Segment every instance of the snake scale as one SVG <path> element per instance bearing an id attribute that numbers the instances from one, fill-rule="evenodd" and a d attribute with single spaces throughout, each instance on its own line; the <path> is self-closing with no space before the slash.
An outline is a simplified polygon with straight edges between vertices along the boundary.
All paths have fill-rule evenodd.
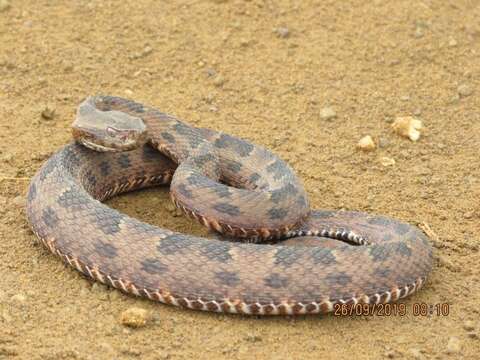
<path id="1" fill-rule="evenodd" d="M 80 106 L 73 127 L 75 142 L 66 145 L 45 162 L 31 181 L 27 197 L 27 218 L 34 232 L 47 248 L 86 276 L 128 293 L 173 305 L 199 310 L 262 315 L 328 313 L 338 304 L 374 304 L 390 302 L 410 295 L 423 285 L 432 266 L 432 248 L 427 238 L 417 227 L 387 217 L 351 211 L 311 210 L 303 186 L 288 165 L 266 149 L 220 132 L 192 127 L 171 116 L 130 100 L 108 96 L 89 97 Z M 221 235 L 211 239 L 182 234 L 140 222 L 101 203 L 116 194 L 170 182 L 173 202 L 188 215 Z"/>

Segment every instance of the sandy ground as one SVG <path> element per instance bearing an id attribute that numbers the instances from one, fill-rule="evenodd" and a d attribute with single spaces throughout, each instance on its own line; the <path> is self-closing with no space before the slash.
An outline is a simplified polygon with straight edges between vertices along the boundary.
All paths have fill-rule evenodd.
<path id="1" fill-rule="evenodd" d="M 155 1 L 141 0 L 125 4 L 119 1 L 0 1 L 0 359 L 90 359 L 263 358 L 284 359 L 355 358 L 476 359 L 480 349 L 479 299 L 480 167 L 480 1 L 272 1 Z M 37 244 L 25 221 L 24 203 L 28 181 L 46 158 L 70 139 L 69 127 L 80 99 L 94 93 L 117 94 L 150 104 L 199 126 L 222 130 L 271 148 L 290 163 L 302 177 L 314 208 L 353 209 L 385 214 L 413 223 L 427 223 L 434 233 L 435 265 L 426 288 L 406 301 L 407 316 L 275 318 L 261 319 L 193 312 L 129 297 L 88 281 Z M 164 188 L 114 198 L 109 205 L 154 224 L 201 235 L 204 230 L 175 213 Z M 418 143 L 401 138 L 391 130 L 391 122 L 398 116 L 415 116 L 425 124 Z M 131 307 L 145 308 L 151 318 L 143 328 L 131 329 L 119 323 L 120 314 Z M 413 316 L 413 304 L 421 302 L 429 304 L 449 303 L 449 316 Z M 366 154 L 355 147 L 364 135 L 371 135 L 380 147 Z M 40 116 L 47 107 L 55 112 L 51 120 Z M 382 166 L 382 156 L 396 160 L 394 165 Z M 327 107 L 336 112 L 336 117 L 325 116 Z"/>

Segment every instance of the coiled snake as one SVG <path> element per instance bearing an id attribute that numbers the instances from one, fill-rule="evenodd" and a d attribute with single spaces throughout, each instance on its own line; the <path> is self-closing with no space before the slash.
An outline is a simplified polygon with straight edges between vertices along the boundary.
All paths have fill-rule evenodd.
<path id="1" fill-rule="evenodd" d="M 351 211 L 310 210 L 305 191 L 289 166 L 267 150 L 238 138 L 210 130 L 198 129 L 147 106 L 117 97 L 99 96 L 89 98 L 79 107 L 72 131 L 77 142 L 66 145 L 46 161 L 30 183 L 27 200 L 27 217 L 34 232 L 48 249 L 87 276 L 128 293 L 187 308 L 220 312 L 266 315 L 320 313 L 330 312 L 336 304 L 383 303 L 403 298 L 421 288 L 432 266 L 432 250 L 428 239 L 417 227 L 386 217 Z M 170 182 L 173 201 L 192 218 L 227 237 L 244 238 L 249 242 L 236 242 L 185 235 L 143 223 L 100 203 L 118 193 Z M 270 242 L 292 238 L 274 245 Z"/>

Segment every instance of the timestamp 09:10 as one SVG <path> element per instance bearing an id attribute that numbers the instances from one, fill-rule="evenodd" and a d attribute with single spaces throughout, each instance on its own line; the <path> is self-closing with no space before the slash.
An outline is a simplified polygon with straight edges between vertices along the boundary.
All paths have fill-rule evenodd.
<path id="1" fill-rule="evenodd" d="M 361 316 L 370 316 L 374 315 L 381 316 L 403 316 L 411 314 L 411 315 L 420 317 L 435 316 L 448 316 L 450 312 L 450 305 L 447 303 L 440 303 L 430 304 L 421 302 L 419 303 L 414 303 L 409 306 L 404 303 L 367 304 L 334 304 L 333 316 L 350 316 L 354 315 Z"/>

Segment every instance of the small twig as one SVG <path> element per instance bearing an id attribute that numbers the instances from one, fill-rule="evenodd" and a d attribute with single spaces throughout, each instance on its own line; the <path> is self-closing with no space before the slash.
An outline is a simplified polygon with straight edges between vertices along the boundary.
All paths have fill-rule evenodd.
<path id="1" fill-rule="evenodd" d="M 11 181 L 24 181 L 31 180 L 31 178 L 25 177 L 0 177 L 0 181 L 4 180 Z"/>
<path id="2" fill-rule="evenodd" d="M 437 234 L 426 222 L 423 222 L 419 224 L 418 225 L 422 231 L 423 230 L 425 234 L 429 237 L 437 248 L 442 247 L 442 243 L 439 236 Z"/>

